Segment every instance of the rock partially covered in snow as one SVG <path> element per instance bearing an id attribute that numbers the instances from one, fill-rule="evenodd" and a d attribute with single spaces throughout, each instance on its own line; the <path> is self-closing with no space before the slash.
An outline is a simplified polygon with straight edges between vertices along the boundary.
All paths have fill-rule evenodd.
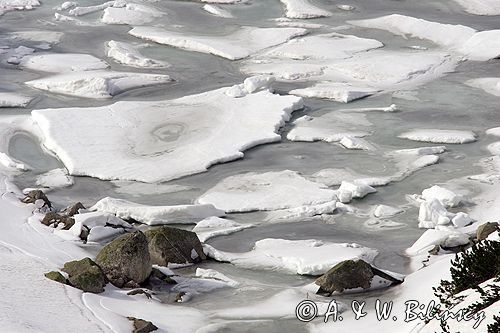
<path id="1" fill-rule="evenodd" d="M 150 229 L 145 232 L 148 242 L 148 246 L 151 258 L 153 264 L 167 267 L 169 263 L 174 264 L 196 263 L 206 259 L 205 253 L 203 251 L 202 246 L 197 236 L 194 232 L 164 226 L 154 229 Z"/>
<path id="2" fill-rule="evenodd" d="M 73 215 L 74 221 L 80 223 L 90 229 L 99 226 L 103 227 L 106 226 L 116 226 L 114 227 L 120 226 L 126 228 L 131 228 L 132 226 L 127 222 L 121 219 L 110 213 L 102 212 L 96 211 L 98 212 L 93 212 L 81 213 Z"/>
<path id="3" fill-rule="evenodd" d="M 425 231 L 420 237 L 411 247 L 406 250 L 406 253 L 411 256 L 414 256 L 425 253 L 437 245 L 449 248 L 468 244 L 469 242 L 469 236 L 459 231 L 452 227 L 439 226 L 434 229 L 430 229 Z"/>
<path id="4" fill-rule="evenodd" d="M 259 210 L 273 210 L 293 208 L 308 205 L 314 205 L 331 201 L 336 198 L 335 191 L 329 189 L 324 185 L 310 181 L 301 176 L 296 172 L 288 170 L 287 171 L 259 173 L 247 173 L 226 178 L 198 198 L 197 202 L 213 205 L 228 212 L 245 212 Z"/>
<path id="5" fill-rule="evenodd" d="M 471 131 L 452 130 L 430 129 L 418 129 L 403 133 L 398 137 L 416 141 L 428 142 L 437 143 L 460 144 L 473 142 L 477 140 L 476 134 Z"/>
<path id="6" fill-rule="evenodd" d="M 447 189 L 437 185 L 435 185 L 430 188 L 426 189 L 422 191 L 422 198 L 427 201 L 431 201 L 436 198 L 440 203 L 446 207 L 454 207 L 459 206 L 463 198 L 459 195 Z"/>
<path id="7" fill-rule="evenodd" d="M 229 262 L 235 265 L 247 268 L 256 269 L 281 269 L 292 273 L 308 275 L 319 275 L 323 274 L 333 266 L 345 260 L 362 259 L 370 263 L 377 254 L 376 250 L 370 249 L 357 244 L 323 242 L 318 240 L 296 240 L 274 239 L 264 239 L 256 242 L 254 247 L 251 251 L 243 253 L 231 253 L 220 251 L 208 245 L 204 245 L 208 256 L 216 260 Z"/>
<path id="8" fill-rule="evenodd" d="M 101 249 L 96 258 L 96 262 L 101 268 L 108 279 L 111 283 L 118 287 L 135 287 L 146 280 L 149 276 L 152 269 L 150 255 L 148 249 L 148 243 L 144 234 L 137 230 L 136 232 L 125 234 L 116 239 Z"/>
<path id="9" fill-rule="evenodd" d="M 281 141 L 281 136 L 276 132 L 291 116 L 292 112 L 302 107 L 303 99 L 293 96 L 280 96 L 264 90 L 236 99 L 226 95 L 227 88 L 221 88 L 213 91 L 171 100 L 144 102 L 133 102 L 125 101 L 101 107 L 54 109 L 32 111 L 32 116 L 42 131 L 45 147 L 55 152 L 72 175 L 84 175 L 107 179 L 136 180 L 146 182 L 159 182 L 206 171 L 213 164 L 229 161 L 243 157 L 242 151 L 260 144 Z M 102 164 L 102 160 L 112 160 L 113 163 Z M 139 116 L 141 121 L 137 122 Z"/>
<path id="10" fill-rule="evenodd" d="M 459 228 L 464 227 L 468 225 L 473 222 L 473 219 L 467 214 L 462 212 L 458 212 L 452 219 L 452 222 L 455 227 Z"/>
<path id="11" fill-rule="evenodd" d="M 320 277 L 314 281 L 320 287 L 317 293 L 326 293 L 331 294 L 335 292 L 341 293 L 345 290 L 353 290 L 360 289 L 364 290 L 371 289 L 376 289 L 382 287 L 386 287 L 392 284 L 398 284 L 403 282 L 402 280 L 384 272 L 372 266 L 368 263 L 361 259 L 359 260 L 347 260 L 337 264 Z"/>
<path id="12" fill-rule="evenodd" d="M 130 219 L 151 225 L 166 224 L 177 224 L 190 223 L 201 218 L 205 218 L 211 216 L 223 216 L 225 212 L 216 208 L 210 204 L 187 205 L 167 206 L 150 206 L 135 203 L 121 199 L 106 197 L 95 204 L 90 210 L 95 211 L 111 213 L 122 219 Z"/>

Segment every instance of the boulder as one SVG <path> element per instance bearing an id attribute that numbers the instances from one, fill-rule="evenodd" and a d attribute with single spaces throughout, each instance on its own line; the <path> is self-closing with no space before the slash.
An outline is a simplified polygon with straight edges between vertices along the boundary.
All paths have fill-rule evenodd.
<path id="1" fill-rule="evenodd" d="M 67 284 L 67 280 L 66 279 L 60 272 L 56 271 L 53 271 L 46 273 L 44 276 L 49 279 L 63 284 Z"/>
<path id="2" fill-rule="evenodd" d="M 353 289 L 357 288 L 368 289 L 371 287 L 374 276 L 378 276 L 395 284 L 401 283 L 402 281 L 372 266 L 368 263 L 362 260 L 346 260 L 337 264 L 322 276 L 316 279 L 315 283 L 320 287 L 317 293 L 324 293 L 331 294 L 334 292 L 342 292 L 346 289 Z"/>
<path id="3" fill-rule="evenodd" d="M 98 254 L 96 258 L 96 262 L 101 268 L 111 283 L 118 287 L 136 287 L 147 279 L 151 272 L 152 267 L 150 255 L 148 249 L 148 242 L 146 237 L 140 230 L 135 232 L 125 234 L 117 238 L 105 246 Z"/>
<path id="4" fill-rule="evenodd" d="M 69 206 L 63 210 L 63 213 L 68 216 L 73 216 L 79 213 L 79 210 L 84 210 L 85 208 L 81 202 L 78 202 L 74 204 L 70 206 Z"/>
<path id="5" fill-rule="evenodd" d="M 80 260 L 65 263 L 62 271 L 68 274 L 69 285 L 82 290 L 86 292 L 99 293 L 103 292 L 107 281 L 106 277 L 100 267 L 93 261 L 89 258 L 85 258 Z"/>
<path id="6" fill-rule="evenodd" d="M 170 263 L 177 263 L 181 264 L 186 263 L 195 263 L 200 261 L 206 259 L 202 246 L 196 234 L 194 232 L 163 226 L 158 228 L 152 229 L 145 232 L 148 242 L 149 251 L 152 259 L 152 263 L 162 266 L 166 266 Z"/>
<path id="7" fill-rule="evenodd" d="M 478 227 L 476 231 L 476 236 L 477 240 L 482 240 L 486 239 L 489 235 L 499 229 L 499 225 L 498 222 L 486 222 Z"/>
<path id="8" fill-rule="evenodd" d="M 62 229 L 63 230 L 68 230 L 74 225 L 75 221 L 74 219 L 68 216 L 61 215 L 57 213 L 52 212 L 48 212 L 44 217 L 41 222 L 43 224 L 47 226 L 51 226 L 55 228 L 58 228 L 60 224 L 64 225 Z"/>
<path id="9" fill-rule="evenodd" d="M 127 317 L 129 320 L 133 322 L 133 328 L 134 326 L 132 333 L 148 333 L 157 330 L 158 328 L 151 322 L 136 318 L 132 317 Z"/>
<path id="10" fill-rule="evenodd" d="M 22 202 L 27 204 L 30 203 L 35 203 L 39 200 L 42 200 L 44 204 L 43 205 L 42 207 L 51 208 L 52 208 L 52 204 L 51 203 L 43 191 L 39 190 L 32 190 L 27 193 L 23 199 L 21 199 Z"/>

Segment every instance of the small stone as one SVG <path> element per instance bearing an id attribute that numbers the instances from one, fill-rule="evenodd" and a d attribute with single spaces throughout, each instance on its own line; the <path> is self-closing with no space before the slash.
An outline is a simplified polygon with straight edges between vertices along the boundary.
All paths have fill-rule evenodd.
<path id="1" fill-rule="evenodd" d="M 148 333 L 154 331 L 158 329 L 152 322 L 132 317 L 127 317 L 129 320 L 133 322 L 134 329 L 133 329 L 132 333 Z"/>
<path id="2" fill-rule="evenodd" d="M 66 279 L 60 272 L 56 271 L 53 271 L 46 273 L 44 276 L 49 279 L 63 284 L 67 284 L 67 280 Z"/>
<path id="3" fill-rule="evenodd" d="M 128 292 L 127 295 L 138 295 L 143 294 L 149 299 L 153 298 L 151 293 L 146 291 L 143 289 L 135 289 Z"/>
<path id="4" fill-rule="evenodd" d="M 81 202 L 78 202 L 73 205 L 69 206 L 63 210 L 63 213 L 68 216 L 73 216 L 79 213 L 79 210 L 84 210 L 85 208 Z"/>
<path id="5" fill-rule="evenodd" d="M 28 203 L 32 203 L 34 204 L 37 200 L 41 200 L 43 201 L 45 206 L 49 208 L 53 207 L 51 203 L 43 191 L 39 190 L 32 190 L 27 193 L 23 199 L 21 199 L 22 202 L 28 204 Z"/>

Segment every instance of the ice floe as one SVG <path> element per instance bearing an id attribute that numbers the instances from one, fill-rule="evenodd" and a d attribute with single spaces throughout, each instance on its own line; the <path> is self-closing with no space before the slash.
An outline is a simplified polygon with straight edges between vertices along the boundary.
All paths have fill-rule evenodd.
<path id="1" fill-rule="evenodd" d="M 196 233 L 201 242 L 204 242 L 211 238 L 223 235 L 227 235 L 249 228 L 254 227 L 254 224 L 241 224 L 236 222 L 232 220 L 212 216 L 198 222 L 192 231 Z"/>
<path id="2" fill-rule="evenodd" d="M 126 72 L 104 71 L 91 70 L 91 71 L 57 74 L 26 82 L 27 85 L 34 88 L 51 92 L 80 97 L 101 99 L 104 98 L 110 98 L 126 91 L 138 88 L 164 84 L 172 81 L 169 75 L 155 74 L 147 74 L 132 72 Z"/>
<path id="3" fill-rule="evenodd" d="M 189 186 L 166 184 L 146 183 L 130 181 L 110 181 L 115 187 L 115 192 L 139 197 L 147 195 L 154 195 L 179 192 L 193 190 L 194 188 Z"/>
<path id="4" fill-rule="evenodd" d="M 39 186 L 53 188 L 58 188 L 70 186 L 74 184 L 74 178 L 68 175 L 66 169 L 54 169 L 47 172 L 38 176 L 35 183 Z"/>
<path id="5" fill-rule="evenodd" d="M 323 17 L 327 17 L 332 15 L 332 13 L 322 9 L 312 4 L 311 4 L 309 0 L 280 0 L 285 6 L 285 11 L 286 17 L 303 19 Z"/>
<path id="6" fill-rule="evenodd" d="M 161 17 L 165 14 L 153 7 L 148 6 L 141 4 L 131 3 L 127 3 L 125 6 L 121 7 L 110 6 L 104 9 L 103 15 L 101 19 L 102 22 L 108 24 L 118 24 L 139 25 L 143 25 L 151 22 L 157 18 Z"/>
<path id="7" fill-rule="evenodd" d="M 491 77 L 489 78 L 484 78 L 472 79 L 465 82 L 466 85 L 473 87 L 481 89 L 490 94 L 500 97 L 500 78 Z"/>
<path id="8" fill-rule="evenodd" d="M 39 71 L 56 73 L 75 72 L 105 69 L 109 67 L 107 63 L 100 59 L 88 54 L 64 53 L 57 54 L 54 53 L 50 54 L 41 54 L 26 56 L 21 61 L 20 66 L 29 69 Z"/>
<path id="9" fill-rule="evenodd" d="M 268 28 L 242 27 L 237 31 L 225 36 L 197 36 L 179 32 L 171 31 L 160 28 L 143 26 L 145 27 L 135 27 L 128 33 L 136 37 L 175 47 L 197 52 L 208 53 L 232 60 L 242 59 L 261 50 L 283 43 L 294 37 L 304 35 L 308 31 L 300 28 Z"/>
<path id="10" fill-rule="evenodd" d="M 224 9 L 219 6 L 210 4 L 207 4 L 202 7 L 206 12 L 207 12 L 216 16 L 224 18 L 232 18 L 233 16 L 228 10 Z"/>
<path id="11" fill-rule="evenodd" d="M 212 216 L 222 216 L 226 213 L 210 204 L 181 205 L 171 206 L 150 206 L 135 203 L 121 199 L 106 197 L 97 202 L 90 210 L 95 211 L 111 213 L 122 219 L 132 219 L 149 225 L 168 224 L 179 224 L 192 223 L 200 219 Z"/>
<path id="12" fill-rule="evenodd" d="M 40 5 L 40 2 L 37 0 L 0 0 L 0 15 L 4 14 L 6 12 L 16 10 L 30 10 Z"/>
<path id="13" fill-rule="evenodd" d="M 292 112 L 302 107 L 302 99 L 292 96 L 279 96 L 264 90 L 238 98 L 229 97 L 225 93 L 228 88 L 222 88 L 213 91 L 172 100 L 149 102 L 120 102 L 102 107 L 33 110 L 32 117 L 42 130 L 45 146 L 56 153 L 72 175 L 84 175 L 107 179 L 136 180 L 146 182 L 164 181 L 206 171 L 211 165 L 243 157 L 242 151 L 257 145 L 281 140 L 281 136 L 275 132 L 289 119 Z M 104 164 L 100 162 L 111 158 L 113 162 Z M 135 120 L 140 116 L 140 124 Z"/>
<path id="14" fill-rule="evenodd" d="M 373 215 L 378 218 L 385 218 L 394 216 L 403 212 L 403 210 L 399 208 L 386 205 L 377 205 L 373 212 Z"/>
<path id="15" fill-rule="evenodd" d="M 0 92 L 0 108 L 22 107 L 26 107 L 31 101 L 34 98 L 14 93 Z"/>
<path id="16" fill-rule="evenodd" d="M 166 67 L 169 65 L 162 61 L 157 60 L 146 57 L 139 52 L 137 47 L 129 43 L 115 41 L 112 40 L 106 43 L 107 49 L 107 56 L 113 59 L 117 62 L 129 66 L 143 68 L 151 68 Z"/>
<path id="17" fill-rule="evenodd" d="M 360 137 L 364 137 L 370 134 L 369 127 L 371 124 L 363 114 L 346 114 L 333 111 L 318 117 L 304 116 L 297 119 L 292 123 L 293 127 L 287 135 L 287 139 L 293 141 L 302 141 L 311 142 L 315 141 L 338 142 L 347 137 L 355 138 Z"/>
<path id="18" fill-rule="evenodd" d="M 247 173 L 229 177 L 224 179 L 197 199 L 197 203 L 211 204 L 228 212 L 244 212 L 262 210 L 273 210 L 293 208 L 308 205 L 314 205 L 331 201 L 336 198 L 335 191 L 329 189 L 324 185 L 310 181 L 293 171 L 287 170 L 283 171 L 259 173 Z"/>
<path id="19" fill-rule="evenodd" d="M 442 204 L 446 207 L 455 207 L 459 205 L 463 200 L 462 196 L 457 194 L 450 190 L 437 185 L 431 187 L 422 191 L 422 198 L 427 201 L 431 201 L 431 200 L 435 199 L 439 200 L 441 204 Z"/>
<path id="20" fill-rule="evenodd" d="M 477 137 L 475 133 L 471 131 L 457 130 L 428 129 L 416 129 L 401 134 L 398 137 L 410 140 L 417 141 L 437 143 L 460 144 L 468 143 L 476 141 Z"/>
<path id="21" fill-rule="evenodd" d="M 484 61 L 496 58 L 500 55 L 500 41 L 499 43 L 500 30 L 478 31 L 472 28 L 462 25 L 444 24 L 397 14 L 394 14 L 373 19 L 349 21 L 349 23 L 362 27 L 386 30 L 398 35 L 404 36 L 408 35 L 417 38 L 429 40 L 439 45 L 464 55 L 471 60 Z"/>
<path id="22" fill-rule="evenodd" d="M 310 205 L 306 205 L 293 208 L 278 210 L 271 211 L 266 214 L 266 221 L 273 222 L 303 222 L 308 220 L 319 219 L 323 221 L 328 221 L 332 218 L 332 214 L 336 211 L 339 205 L 336 199 L 331 201 L 323 203 Z M 339 196 L 338 192 L 336 196 Z"/>
<path id="23" fill-rule="evenodd" d="M 500 15 L 500 2 L 497 0 L 454 0 L 458 3 L 469 13 L 477 15 Z"/>
<path id="24" fill-rule="evenodd" d="M 295 240 L 275 239 L 270 238 L 257 241 L 251 251 L 242 253 L 232 253 L 220 251 L 208 245 L 204 245 L 205 250 L 211 258 L 219 261 L 228 262 L 241 267 L 252 269 L 283 270 L 292 273 L 306 275 L 321 275 L 341 261 L 352 259 L 361 259 L 370 262 L 374 259 L 378 252 L 375 250 L 353 243 L 337 243 L 325 242 L 317 240 Z"/>

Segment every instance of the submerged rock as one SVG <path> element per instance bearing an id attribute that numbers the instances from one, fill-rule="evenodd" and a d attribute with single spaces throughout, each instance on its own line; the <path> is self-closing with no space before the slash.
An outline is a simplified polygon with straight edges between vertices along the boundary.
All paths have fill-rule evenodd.
<path id="1" fill-rule="evenodd" d="M 61 229 L 63 230 L 68 230 L 75 224 L 75 220 L 72 218 L 68 216 L 61 215 L 57 213 L 52 212 L 48 212 L 44 217 L 41 222 L 43 224 L 47 226 L 51 226 L 55 228 L 58 228 L 61 223 L 65 226 Z"/>
<path id="2" fill-rule="evenodd" d="M 158 228 L 152 229 L 145 232 L 148 242 L 149 252 L 151 257 L 152 263 L 162 266 L 166 266 L 170 263 L 195 263 L 200 261 L 206 259 L 202 246 L 195 232 L 162 226 Z"/>
<path id="3" fill-rule="evenodd" d="M 39 200 L 43 201 L 43 207 L 51 208 L 52 206 L 51 202 L 49 200 L 43 191 L 39 190 L 32 190 L 27 193 L 23 199 L 21 199 L 22 202 L 27 204 L 30 203 L 35 203 Z"/>
<path id="4" fill-rule="evenodd" d="M 86 292 L 99 293 L 103 292 L 107 281 L 106 277 L 100 267 L 93 261 L 89 258 L 85 258 L 77 261 L 72 261 L 65 263 L 62 271 L 68 274 L 70 285 Z"/>
<path id="5" fill-rule="evenodd" d="M 66 279 L 60 272 L 56 271 L 53 271 L 46 273 L 44 276 L 49 279 L 63 284 L 67 284 L 67 280 Z"/>
<path id="6" fill-rule="evenodd" d="M 151 272 L 151 260 L 148 248 L 148 242 L 146 237 L 140 230 L 132 233 L 128 233 L 119 237 L 104 247 L 99 253 L 96 258 L 96 262 L 102 269 L 106 276 L 112 284 L 118 287 L 134 287 L 145 281 L 149 276 Z"/>
<path id="7" fill-rule="evenodd" d="M 318 293 L 326 293 L 331 294 L 334 292 L 342 292 L 347 289 L 361 288 L 366 290 L 371 288 L 373 279 L 376 275 L 388 281 L 392 284 L 402 283 L 401 280 L 373 267 L 363 260 L 346 260 L 336 265 L 328 271 L 322 276 L 316 279 L 315 283 L 320 286 Z"/>
<path id="8" fill-rule="evenodd" d="M 132 333 L 148 333 L 154 331 L 158 329 L 152 322 L 132 317 L 127 317 L 129 320 L 133 322 L 134 329 L 133 329 Z"/>
<path id="9" fill-rule="evenodd" d="M 499 229 L 499 223 L 497 222 L 486 222 L 478 227 L 476 231 L 476 236 L 477 240 L 482 240 L 486 239 L 489 235 Z"/>

